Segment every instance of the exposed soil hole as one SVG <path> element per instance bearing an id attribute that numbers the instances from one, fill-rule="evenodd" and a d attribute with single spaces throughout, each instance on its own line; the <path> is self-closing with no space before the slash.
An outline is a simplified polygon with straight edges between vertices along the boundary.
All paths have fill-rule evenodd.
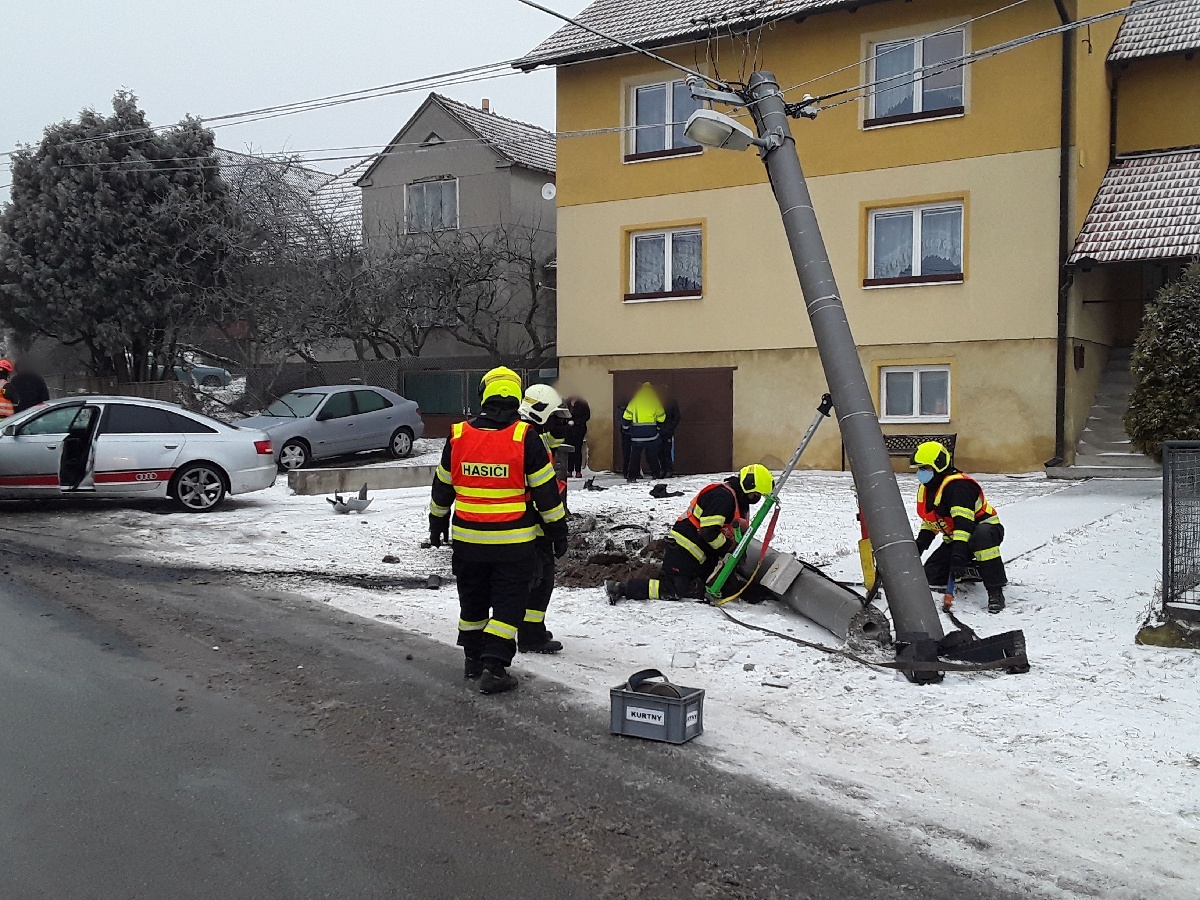
<path id="1" fill-rule="evenodd" d="M 633 578 L 651 578 L 658 574 L 665 543 L 660 539 L 653 539 L 650 526 L 633 522 L 621 522 L 606 516 L 580 515 L 570 519 L 570 539 L 568 553 L 558 561 L 556 580 L 559 585 L 566 587 L 600 587 L 608 579 L 627 580 Z"/>

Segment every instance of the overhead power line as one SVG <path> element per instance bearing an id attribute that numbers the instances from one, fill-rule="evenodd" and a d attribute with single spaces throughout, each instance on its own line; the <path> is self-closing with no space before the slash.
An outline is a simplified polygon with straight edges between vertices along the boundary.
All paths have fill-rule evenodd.
<path id="1" fill-rule="evenodd" d="M 1031 1 L 1029 0 L 1015 0 L 1006 5 L 946 27 L 938 31 L 922 35 L 922 38 L 936 37 L 965 28 L 970 25 L 1013 9 Z M 785 95 L 799 89 L 810 85 L 846 71 L 858 68 L 873 61 L 886 54 L 899 51 L 901 46 L 877 56 L 861 59 L 792 86 L 782 91 Z"/>
<path id="2" fill-rule="evenodd" d="M 517 2 L 550 15 L 586 32 L 649 58 L 720 88 L 729 88 L 724 83 L 631 43 L 585 24 L 575 19 L 532 0 L 517 0 Z"/>
<path id="3" fill-rule="evenodd" d="M 918 68 L 912 71 L 869 81 L 850 88 L 830 92 L 814 98 L 811 102 L 815 104 L 846 95 L 855 95 L 846 100 L 821 108 L 827 110 L 858 100 L 874 89 L 884 85 L 894 88 L 912 84 L 925 77 L 946 73 L 1027 45 L 1046 38 L 1084 28 L 1125 14 L 1136 7 L 1144 9 L 1171 0 L 1142 0 L 1121 8 L 1032 33 L 960 56 Z"/>
<path id="4" fill-rule="evenodd" d="M 366 89 L 218 116 L 198 119 L 201 124 L 214 128 L 228 127 L 383 97 L 441 88 L 522 74 L 512 67 L 512 60 L 498 62 Z M 177 123 L 115 132 L 64 142 L 69 145 L 96 143 L 124 137 L 143 137 L 152 133 L 177 127 Z M 0 157 L 12 157 L 17 151 L 5 151 Z"/>

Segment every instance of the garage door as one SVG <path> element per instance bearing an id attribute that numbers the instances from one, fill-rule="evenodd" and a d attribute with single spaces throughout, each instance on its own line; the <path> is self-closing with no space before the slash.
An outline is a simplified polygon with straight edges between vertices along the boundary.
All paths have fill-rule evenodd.
<path id="1" fill-rule="evenodd" d="M 704 368 L 696 369 L 634 370 L 613 372 L 614 401 L 613 408 L 619 412 L 643 383 L 650 382 L 664 395 L 672 394 L 680 404 L 681 420 L 675 443 L 675 470 L 680 475 L 731 471 L 733 462 L 733 368 Z M 619 467 L 622 457 L 619 424 L 614 429 L 614 468 Z"/>

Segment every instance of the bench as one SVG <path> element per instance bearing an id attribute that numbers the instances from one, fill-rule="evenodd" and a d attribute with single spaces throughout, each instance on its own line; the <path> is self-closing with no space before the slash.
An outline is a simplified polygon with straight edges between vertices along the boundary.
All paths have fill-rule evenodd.
<path id="1" fill-rule="evenodd" d="M 922 443 L 928 441 L 936 441 L 944 445 L 953 458 L 955 452 L 957 434 L 884 434 L 886 448 L 889 457 L 910 460 L 916 449 Z M 842 450 L 842 471 L 847 469 L 847 460 L 844 444 Z"/>
<path id="2" fill-rule="evenodd" d="M 936 441 L 942 444 L 953 457 L 955 450 L 957 434 L 884 434 L 885 443 L 889 457 L 910 459 L 920 444 L 929 441 Z"/>

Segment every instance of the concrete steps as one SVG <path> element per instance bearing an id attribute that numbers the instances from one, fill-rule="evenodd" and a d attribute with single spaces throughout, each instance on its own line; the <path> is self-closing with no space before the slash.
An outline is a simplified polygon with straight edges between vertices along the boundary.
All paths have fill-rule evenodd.
<path id="1" fill-rule="evenodd" d="M 1073 466 L 1047 469 L 1047 477 L 1061 479 L 1108 478 L 1161 478 L 1161 467 L 1151 458 L 1137 452 L 1125 430 L 1124 421 L 1133 387 L 1130 369 L 1132 351 L 1126 347 L 1111 351 L 1109 361 L 1100 383 L 1089 418 L 1076 448 L 1076 458 Z"/>

